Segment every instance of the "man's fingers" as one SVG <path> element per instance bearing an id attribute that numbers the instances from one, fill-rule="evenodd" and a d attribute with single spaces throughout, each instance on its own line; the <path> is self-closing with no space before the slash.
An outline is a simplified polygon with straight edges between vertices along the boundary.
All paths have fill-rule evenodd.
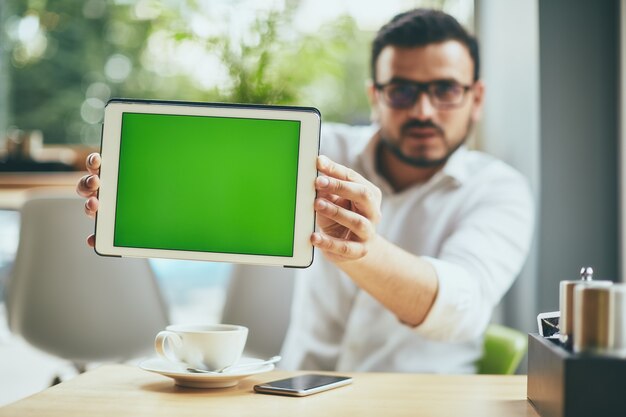
<path id="1" fill-rule="evenodd" d="M 324 196 L 333 194 L 350 201 L 354 203 L 357 210 L 368 218 L 377 223 L 380 217 L 380 204 L 382 196 L 379 189 L 371 184 L 367 184 L 345 181 L 325 176 L 320 176 L 316 178 L 315 185 L 319 193 L 318 196 Z"/>
<path id="2" fill-rule="evenodd" d="M 76 190 L 78 194 L 84 197 L 88 197 L 95 196 L 98 190 L 100 185 L 100 181 L 98 175 L 91 174 L 93 175 L 87 175 L 82 177 L 79 181 Z"/>
<path id="3" fill-rule="evenodd" d="M 76 188 L 77 193 L 82 196 L 87 198 L 84 205 L 84 210 L 87 216 L 94 218 L 99 206 L 99 202 L 96 196 L 100 186 L 99 171 L 101 163 L 101 156 L 97 153 L 91 153 L 86 159 L 86 168 L 90 175 L 83 176 L 79 181 Z M 95 235 L 92 234 L 87 237 L 87 244 L 91 247 L 95 247 Z"/>
<path id="4" fill-rule="evenodd" d="M 90 217 L 94 219 L 99 206 L 99 202 L 97 198 L 92 196 L 88 198 L 85 202 L 84 209 L 85 207 L 85 213 Z"/>
<path id="5" fill-rule="evenodd" d="M 349 207 L 350 205 L 350 201 L 345 199 L 343 199 L 337 195 L 326 192 L 322 190 L 317 190 L 317 195 L 316 193 L 317 198 L 323 198 L 332 202 L 333 203 L 340 205 L 343 207 Z"/>
<path id="6" fill-rule="evenodd" d="M 367 218 L 359 214 L 336 205 L 323 199 L 317 199 L 315 202 L 315 210 L 321 215 L 334 221 L 347 228 L 362 240 L 368 240 L 373 235 L 374 231 L 372 224 Z"/>
<path id="7" fill-rule="evenodd" d="M 362 243 L 333 238 L 321 233 L 316 232 L 311 235 L 311 243 L 316 247 L 326 252 L 346 260 L 353 260 L 361 258 L 367 254 L 367 247 Z"/>
<path id="8" fill-rule="evenodd" d="M 89 173 L 92 174 L 99 174 L 99 171 L 101 163 L 101 158 L 99 154 L 97 153 L 91 153 L 86 159 L 86 167 Z"/>
<path id="9" fill-rule="evenodd" d="M 331 177 L 346 181 L 364 183 L 370 183 L 367 180 L 355 171 L 331 160 L 327 157 L 322 155 L 317 158 L 317 167 L 319 171 Z"/>

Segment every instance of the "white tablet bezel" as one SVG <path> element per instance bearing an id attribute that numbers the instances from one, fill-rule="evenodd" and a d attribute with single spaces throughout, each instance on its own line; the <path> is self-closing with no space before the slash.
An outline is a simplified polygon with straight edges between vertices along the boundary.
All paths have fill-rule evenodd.
<path id="1" fill-rule="evenodd" d="M 139 100 L 112 100 L 106 105 L 102 132 L 100 177 L 101 183 L 98 195 L 100 202 L 96 220 L 96 238 L 95 251 L 102 256 L 165 258 L 298 267 L 308 267 L 313 261 L 313 247 L 310 241 L 311 234 L 314 230 L 315 216 L 313 207 L 315 196 L 314 180 L 317 174 L 316 159 L 319 152 L 320 128 L 321 121 L 319 111 L 313 108 L 202 103 L 170 102 Z M 138 113 L 184 115 L 299 121 L 301 125 L 298 159 L 298 170 L 296 186 L 296 208 L 293 256 L 275 256 L 177 250 L 134 248 L 113 246 L 118 177 L 122 114 L 127 113 Z"/>

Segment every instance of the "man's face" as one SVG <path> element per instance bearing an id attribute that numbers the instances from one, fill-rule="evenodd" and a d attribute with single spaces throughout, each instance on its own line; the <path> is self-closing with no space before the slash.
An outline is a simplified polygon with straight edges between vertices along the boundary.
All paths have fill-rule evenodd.
<path id="1" fill-rule="evenodd" d="M 394 108 L 385 98 L 383 92 L 374 85 L 368 87 L 373 109 L 381 128 L 381 137 L 399 160 L 417 167 L 433 167 L 443 165 L 447 159 L 465 140 L 474 121 L 479 119 L 482 106 L 483 88 L 482 82 L 473 82 L 474 64 L 467 48 L 459 42 L 451 40 L 419 47 L 403 47 L 387 46 L 381 51 L 376 64 L 377 77 L 374 84 L 385 85 L 391 82 L 408 83 L 412 82 L 427 83 L 438 82 L 455 84 L 472 87 L 464 92 L 462 101 L 452 106 L 444 106 L 431 100 L 428 94 L 421 90 L 414 103 L 405 108 Z"/>

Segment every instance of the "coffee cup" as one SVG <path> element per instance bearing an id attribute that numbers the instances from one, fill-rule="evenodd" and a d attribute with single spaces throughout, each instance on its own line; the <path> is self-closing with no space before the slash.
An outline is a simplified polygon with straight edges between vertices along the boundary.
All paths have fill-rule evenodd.
<path id="1" fill-rule="evenodd" d="M 155 341 L 155 350 L 160 357 L 171 362 L 195 368 L 214 370 L 223 368 L 237 363 L 243 352 L 249 330 L 244 326 L 225 324 L 211 324 L 209 325 L 171 325 L 157 334 Z"/>

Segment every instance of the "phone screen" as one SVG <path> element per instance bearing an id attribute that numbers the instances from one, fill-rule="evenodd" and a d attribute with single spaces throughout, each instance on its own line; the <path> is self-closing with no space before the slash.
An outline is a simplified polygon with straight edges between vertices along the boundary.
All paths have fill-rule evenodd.
<path id="1" fill-rule="evenodd" d="M 352 382 L 352 377 L 336 376 L 325 375 L 310 374 L 306 375 L 301 375 L 296 377 L 279 380 L 257 385 L 254 388 L 256 392 L 284 395 L 288 395 L 303 396 L 346 385 Z"/>

